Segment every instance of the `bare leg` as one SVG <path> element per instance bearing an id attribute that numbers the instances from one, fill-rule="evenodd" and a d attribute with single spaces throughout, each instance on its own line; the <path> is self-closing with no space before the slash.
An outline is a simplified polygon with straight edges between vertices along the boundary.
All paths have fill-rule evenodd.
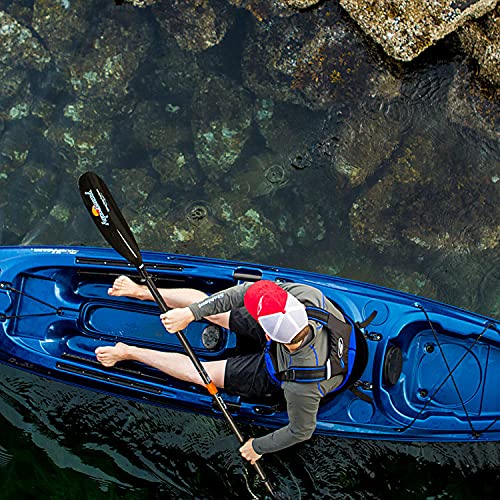
<path id="1" fill-rule="evenodd" d="M 199 302 L 208 297 L 205 293 L 195 289 L 179 288 L 173 289 L 159 289 L 160 292 L 168 307 L 173 308 L 185 307 L 195 302 Z M 154 300 L 149 290 L 146 285 L 139 285 L 126 276 L 121 275 L 115 280 L 112 287 L 108 289 L 108 294 L 114 296 L 125 296 L 142 300 Z"/>
<path id="2" fill-rule="evenodd" d="M 159 291 L 169 308 L 177 308 L 186 307 L 191 304 L 203 300 L 209 296 L 200 290 L 185 288 L 165 289 L 161 288 Z M 112 287 L 108 289 L 108 294 L 114 296 L 124 296 L 134 298 L 141 300 L 154 300 L 146 285 L 139 285 L 126 276 L 120 276 L 114 282 Z M 229 328 L 229 313 L 222 313 L 205 318 L 218 325 Z"/>
<path id="3" fill-rule="evenodd" d="M 178 353 L 170 353 L 151 350 L 128 345 L 123 343 L 118 343 L 114 346 L 107 346 L 99 347 L 95 350 L 98 361 L 109 368 L 119 361 L 128 360 L 138 361 L 158 369 L 167 374 L 181 380 L 194 383 L 200 385 L 205 385 L 188 356 Z M 226 360 L 219 360 L 202 363 L 205 369 L 214 383 L 218 388 L 224 388 L 224 376 Z"/>

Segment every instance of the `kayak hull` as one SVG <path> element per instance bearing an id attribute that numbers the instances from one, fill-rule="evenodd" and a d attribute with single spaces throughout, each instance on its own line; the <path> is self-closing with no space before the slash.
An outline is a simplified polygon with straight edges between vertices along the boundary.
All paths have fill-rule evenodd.
<path id="1" fill-rule="evenodd" d="M 500 400 L 496 386 L 500 370 L 500 324 L 496 320 L 435 301 L 378 286 L 337 277 L 289 269 L 230 261 L 164 253 L 143 252 L 144 262 L 159 287 L 196 287 L 210 294 L 245 280 L 263 279 L 298 282 L 317 287 L 355 322 L 361 322 L 377 311 L 375 319 L 364 330 L 368 346 L 368 361 L 356 391 L 344 391 L 322 404 L 318 414 L 317 433 L 336 436 L 405 441 L 495 441 L 500 439 Z M 107 289 L 118 275 L 125 274 L 138 278 L 135 269 L 112 250 L 89 247 L 1 247 L 0 252 L 0 362 L 54 379 L 86 388 L 182 410 L 221 416 L 206 390 L 174 379 L 141 364 L 125 363 L 113 368 L 104 368 L 96 361 L 94 352 L 97 347 L 122 341 L 139 346 L 167 351 L 183 352 L 177 337 L 166 333 L 158 319 L 159 309 L 154 303 L 107 295 Z M 202 361 L 222 359 L 234 353 L 237 345 L 235 334 L 227 330 L 211 331 L 208 322 L 194 322 L 185 330 L 186 338 Z M 288 417 L 283 409 L 246 401 L 221 391 L 236 420 L 274 428 L 286 425 Z M 401 357 L 402 369 L 398 370 L 397 356 Z"/>

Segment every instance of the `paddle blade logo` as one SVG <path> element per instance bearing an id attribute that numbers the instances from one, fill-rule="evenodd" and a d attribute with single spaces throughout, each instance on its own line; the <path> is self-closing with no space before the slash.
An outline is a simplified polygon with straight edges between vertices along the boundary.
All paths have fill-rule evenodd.
<path id="1" fill-rule="evenodd" d="M 88 190 L 84 194 L 89 197 L 90 201 L 92 204 L 91 212 L 93 216 L 100 218 L 101 225 L 109 226 L 109 216 L 104 213 L 102 208 L 92 190 Z M 104 197 L 97 188 L 96 191 L 101 201 L 108 213 L 109 213 L 109 208 Z"/>

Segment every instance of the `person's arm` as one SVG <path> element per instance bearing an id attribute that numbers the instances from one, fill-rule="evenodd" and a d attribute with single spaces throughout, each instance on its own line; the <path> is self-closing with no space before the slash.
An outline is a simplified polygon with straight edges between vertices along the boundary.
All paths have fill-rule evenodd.
<path id="1" fill-rule="evenodd" d="M 237 307 L 240 307 L 244 305 L 244 296 L 247 289 L 250 285 L 249 283 L 245 283 L 227 289 L 212 295 L 201 301 L 188 306 L 192 313 L 195 321 L 198 321 L 203 318 L 213 315 L 229 311 Z"/>
<path id="2" fill-rule="evenodd" d="M 172 309 L 169 311 L 160 315 L 160 318 L 166 330 L 171 334 L 184 329 L 193 321 L 197 321 L 203 318 L 212 316 L 229 311 L 236 307 L 241 307 L 244 303 L 244 295 L 250 283 L 235 286 L 217 293 L 198 302 L 185 307 Z"/>
<path id="3" fill-rule="evenodd" d="M 316 420 L 320 399 L 320 395 L 314 391 L 308 390 L 304 387 L 301 395 L 284 390 L 287 401 L 287 409 L 289 420 L 288 425 L 264 436 L 254 439 L 252 443 L 254 451 L 258 454 L 262 454 L 275 452 L 304 441 L 310 439 L 313 434 L 316 427 Z"/>

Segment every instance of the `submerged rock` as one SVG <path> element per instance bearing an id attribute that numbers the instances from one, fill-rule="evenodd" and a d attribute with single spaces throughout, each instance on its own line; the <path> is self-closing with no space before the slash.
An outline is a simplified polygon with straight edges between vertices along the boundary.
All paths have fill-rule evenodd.
<path id="1" fill-rule="evenodd" d="M 166 243 L 166 239 L 169 235 L 170 227 L 167 221 L 169 216 L 172 211 L 173 200 L 158 190 L 152 190 L 148 197 L 148 202 L 138 205 L 133 205 L 127 201 L 128 192 L 123 192 L 118 185 L 117 198 L 119 198 L 123 213 L 131 228 L 141 247 L 162 251 L 170 251 L 173 249 Z M 116 180 L 118 184 L 122 182 L 118 177 Z"/>
<path id="2" fill-rule="evenodd" d="M 188 148 L 180 147 L 176 147 L 167 151 L 154 155 L 151 160 L 152 168 L 158 173 L 161 183 L 169 190 L 175 190 L 179 193 L 179 190 L 188 190 L 199 184 L 198 172 L 196 166 L 196 158 Z"/>
<path id="3" fill-rule="evenodd" d="M 16 172 L 20 166 L 25 163 L 33 147 L 36 130 L 32 120 L 22 118 L 10 124 L 7 130 L 0 134 L 0 157 L 1 163 L 0 174 L 4 180 L 8 179 L 11 173 Z"/>
<path id="4" fill-rule="evenodd" d="M 403 103 L 396 100 L 387 100 L 375 98 L 366 98 L 353 113 L 350 117 L 346 118 L 334 154 L 332 165 L 333 170 L 352 187 L 359 186 L 388 160 L 398 146 L 403 125 L 400 120 L 401 114 L 397 111 L 397 107 L 402 107 Z"/>
<path id="5" fill-rule="evenodd" d="M 281 244 L 285 247 L 294 248 L 299 245 L 303 248 L 308 248 L 313 249 L 317 243 L 322 241 L 326 238 L 332 223 L 335 219 L 336 202 L 327 205 L 327 201 L 320 194 L 319 189 L 316 193 L 314 203 L 310 203 L 304 202 L 303 188 L 295 186 L 293 189 L 288 188 L 281 193 L 269 202 L 268 210 L 280 214 L 276 221 L 277 229 L 277 236 L 279 236 Z M 291 207 L 287 209 L 283 207 Z M 327 220 L 331 216 L 331 220 Z"/>
<path id="6" fill-rule="evenodd" d="M 20 23 L 25 26 L 32 26 L 33 11 L 32 0 L 26 2 L 22 0 L 20 1 L 12 1 L 9 5 L 9 2 L 3 2 L 5 6 L 4 10 L 13 17 Z M 0 9 L 3 9 L 1 1 L 0 3 Z"/>
<path id="7" fill-rule="evenodd" d="M 140 8 L 143 8 L 151 6 L 162 1 L 163 0 L 124 0 L 125 2 L 133 5 Z"/>
<path id="8" fill-rule="evenodd" d="M 0 10 L 0 65 L 6 67 L 19 67 L 27 69 L 43 70 L 51 60 L 50 56 L 41 43 L 36 39 L 28 28 L 23 26 L 14 18 L 5 12 Z"/>
<path id="9" fill-rule="evenodd" d="M 108 113 L 113 114 L 121 110 L 121 103 L 123 99 L 129 92 L 129 82 L 135 76 L 138 69 L 152 40 L 151 34 L 147 25 L 136 19 L 137 25 L 132 24 L 128 26 L 114 19 L 105 19 L 101 24 L 97 33 L 92 41 L 92 50 L 81 57 L 70 62 L 69 68 L 73 90 L 81 99 L 91 100 L 93 106 L 99 106 L 99 114 Z"/>
<path id="10" fill-rule="evenodd" d="M 101 171 L 111 164 L 114 153 L 113 128 L 120 118 L 129 116 L 136 103 L 136 98 L 131 88 L 131 83 L 144 59 L 152 40 L 151 25 L 143 19 L 144 12 L 128 7 L 112 10 L 112 14 L 95 18 L 94 3 L 76 2 L 55 6 L 53 0 L 39 0 L 35 9 L 34 22 L 55 56 L 60 74 L 64 77 L 66 86 L 55 101 L 66 103 L 58 115 L 52 119 L 44 134 L 59 156 L 66 171 L 74 177 L 89 169 Z M 72 25 L 74 24 L 75 40 L 71 39 Z M 79 25 L 77 13 L 82 14 Z M 107 3 L 103 10 L 110 8 Z"/>
<path id="11" fill-rule="evenodd" d="M 175 110 L 162 106 L 158 101 L 143 101 L 138 103 L 130 117 L 133 132 L 136 139 L 145 149 L 150 151 L 165 152 L 178 145 L 188 143 L 191 139 L 191 133 L 190 124 L 179 110 Z"/>
<path id="12" fill-rule="evenodd" d="M 410 249 L 412 244 L 417 248 L 450 252 L 466 253 L 497 248 L 500 243 L 500 208 L 496 202 L 500 194 L 500 184 L 495 176 L 495 166 L 485 157 L 482 164 L 471 165 L 468 161 L 470 143 L 465 145 L 460 134 L 450 135 L 444 139 L 436 135 L 432 141 L 427 137 L 415 137 L 401 150 L 382 179 L 366 191 L 353 205 L 350 212 L 351 232 L 353 239 L 387 252 L 393 251 L 400 252 L 401 248 Z M 442 163 L 441 151 L 436 150 L 434 143 L 447 144 L 448 165 Z"/>
<path id="13" fill-rule="evenodd" d="M 364 31 L 380 44 L 388 55 L 402 61 L 409 61 L 413 59 L 427 48 L 471 19 L 480 17 L 495 7 L 497 0 L 458 0 L 451 2 L 447 0 L 404 0 L 396 2 L 392 0 L 340 0 L 340 4 L 361 27 Z"/>
<path id="14" fill-rule="evenodd" d="M 111 191 L 124 200 L 124 206 L 130 206 L 135 210 L 146 203 L 149 197 L 156 185 L 155 179 L 151 176 L 146 168 L 115 168 L 111 170 Z"/>
<path id="15" fill-rule="evenodd" d="M 183 206 L 174 200 L 154 200 L 140 208 L 136 215 L 126 212 L 125 216 L 130 220 L 132 228 L 141 242 L 147 242 L 149 248 L 196 255 L 208 255 L 221 258 L 251 260 L 257 250 L 260 255 L 272 254 L 283 251 L 274 226 L 258 207 L 254 207 L 238 193 L 221 192 L 218 187 L 211 185 L 206 189 L 207 200 L 197 200 Z M 158 212 L 158 207 L 164 207 L 162 217 Z M 149 212 L 149 218 L 145 211 L 153 209 L 153 213 Z"/>
<path id="16" fill-rule="evenodd" d="M 497 92 L 497 98 L 500 87 L 500 6 L 497 6 L 495 10 L 477 21 L 472 21 L 463 26 L 457 32 L 463 47 L 466 52 L 475 63 L 478 75 L 482 80 L 487 82 L 495 88 Z"/>
<path id="17" fill-rule="evenodd" d="M 212 179 L 220 178 L 229 170 L 239 157 L 244 146 L 250 136 L 253 110 L 253 103 L 250 95 L 246 90 L 227 79 L 213 76 L 205 81 L 194 96 L 192 107 L 193 111 L 192 124 L 195 150 L 200 166 L 208 177 Z"/>
<path id="18" fill-rule="evenodd" d="M 500 109 L 497 100 L 488 93 L 483 91 L 476 80 L 468 69 L 462 66 L 457 72 L 449 89 L 446 113 L 449 119 L 456 124 L 476 130 L 487 137 L 493 140 L 498 140 L 499 136 L 500 120 Z"/>
<path id="19" fill-rule="evenodd" d="M 235 257 L 246 259 L 252 258 L 256 250 L 262 251 L 265 248 L 264 252 L 270 254 L 281 251 L 281 245 L 277 237 L 276 231 L 273 230 L 273 224 L 267 219 L 255 208 L 250 208 L 236 217 L 232 224 L 234 237 L 234 243 L 230 246 L 231 250 Z"/>
<path id="20" fill-rule="evenodd" d="M 13 68 L 5 66 L 0 66 L 0 98 L 6 98 L 6 101 L 11 101 L 11 98 L 15 97 L 19 91 L 31 87 L 27 81 L 28 75 L 27 71 L 22 68 Z"/>
<path id="21" fill-rule="evenodd" d="M 279 155 L 268 152 L 252 157 L 246 162 L 244 166 L 240 166 L 231 172 L 229 179 L 233 190 L 245 198 L 252 199 L 271 194 L 286 185 L 289 179 L 289 165 L 283 165 L 280 161 Z"/>
<path id="22" fill-rule="evenodd" d="M 179 106 L 183 112 L 185 107 L 190 113 L 192 97 L 196 90 L 206 79 L 206 75 L 200 66 L 200 62 L 196 54 L 184 51 L 172 40 L 164 37 L 161 50 L 155 51 L 152 58 L 154 65 L 152 72 L 145 75 L 143 70 L 140 76 L 141 82 L 146 88 L 150 89 L 153 95 L 162 96 L 162 100 L 169 99 L 174 106 Z"/>
<path id="23" fill-rule="evenodd" d="M 302 106 L 297 106 L 276 102 L 271 99 L 258 99 L 256 103 L 255 116 L 255 122 L 269 149 L 281 156 L 288 165 L 303 151 L 307 151 L 311 144 L 316 141 L 324 121 L 323 113 L 314 112 Z M 297 164 L 296 168 L 301 168 Z"/>
<path id="24" fill-rule="evenodd" d="M 500 264 L 500 255 L 497 248 L 478 253 L 473 252 L 467 253 L 435 253 L 427 254 L 423 261 L 427 277 L 434 283 L 439 285 L 439 294 L 436 299 L 494 317 L 500 316 L 500 276 L 498 272 Z"/>
<path id="25" fill-rule="evenodd" d="M 265 216 L 263 210 L 237 192 L 225 193 L 212 192 L 210 198 L 214 200 L 212 204 L 214 218 L 226 229 L 222 244 L 218 251 L 217 255 L 224 255 L 229 258 L 248 260 L 253 260 L 256 251 L 265 256 L 282 252 L 283 248 L 279 237 L 279 233 L 272 220 Z"/>
<path id="26" fill-rule="evenodd" d="M 365 84 L 374 68 L 374 63 L 358 33 L 342 16 L 337 6 L 329 2 L 319 8 L 296 14 L 287 18 L 272 18 L 255 23 L 254 31 L 245 43 L 242 70 L 246 85 L 260 96 L 291 103 L 302 104 L 313 109 L 326 109 L 341 102 L 357 98 L 364 90 Z"/>
<path id="27" fill-rule="evenodd" d="M 33 7 L 33 15 L 32 26 L 49 50 L 59 69 L 64 70 L 75 56 L 75 46 L 85 50 L 90 43 L 89 37 L 92 25 L 92 18 L 96 8 L 96 0 L 77 1 L 45 0 L 35 0 Z"/>
<path id="28" fill-rule="evenodd" d="M 289 7 L 285 0 L 226 0 L 231 4 L 247 10 L 259 21 L 273 17 L 287 17 L 294 14 L 294 10 Z"/>
<path id="29" fill-rule="evenodd" d="M 48 171 L 44 165 L 29 160 L 11 172 L 7 177 L 0 174 L 0 187 L 2 191 L 3 199 L 0 205 L 3 206 L 3 218 L 2 222 L 3 230 L 9 233 L 9 244 L 20 244 L 25 236 L 26 228 L 35 228 L 41 226 L 48 216 L 53 206 L 53 202 L 56 198 L 59 184 L 58 175 L 54 170 Z"/>
<path id="30" fill-rule="evenodd" d="M 0 115 L 5 120 L 14 120 L 26 117 L 30 114 L 33 98 L 31 91 L 31 81 L 29 77 L 31 72 L 36 71 L 41 73 L 51 61 L 50 55 L 31 31 L 12 16 L 0 9 Z"/>
<path id="31" fill-rule="evenodd" d="M 402 270 L 395 267 L 386 266 L 383 270 L 384 281 L 383 286 L 389 287 L 401 291 L 422 296 L 431 299 L 439 299 L 437 288 L 435 284 L 426 274 L 415 271 L 411 271 L 407 269 Z"/>
<path id="32" fill-rule="evenodd" d="M 227 3 L 220 0 L 193 0 L 189 2 L 178 0 L 165 0 L 153 6 L 153 13 L 161 28 L 169 37 L 173 36 L 178 44 L 183 50 L 197 52 L 206 50 L 220 43 L 224 36 L 228 27 L 229 16 L 226 8 Z"/>
<path id="33" fill-rule="evenodd" d="M 95 115 L 102 115 L 106 113 L 111 117 L 122 111 L 124 100 L 129 97 L 130 82 L 135 75 L 152 41 L 152 28 L 144 17 L 145 12 L 126 6 L 113 9 L 111 5 L 92 0 L 88 2 L 82 1 L 61 2 L 56 0 L 37 0 L 34 6 L 33 25 L 47 46 L 58 67 L 66 79 L 75 100 L 85 101 L 85 107 L 93 107 Z M 102 14 L 96 18 L 96 9 Z"/>
<path id="34" fill-rule="evenodd" d="M 81 121 L 72 123 L 69 119 L 65 118 L 51 124 L 44 132 L 44 137 L 54 148 L 60 158 L 60 162 L 67 174 L 75 178 L 90 169 L 99 172 L 106 166 L 110 164 L 113 156 L 113 145 L 110 140 L 112 132 L 112 122 L 94 117 L 87 117 Z"/>

